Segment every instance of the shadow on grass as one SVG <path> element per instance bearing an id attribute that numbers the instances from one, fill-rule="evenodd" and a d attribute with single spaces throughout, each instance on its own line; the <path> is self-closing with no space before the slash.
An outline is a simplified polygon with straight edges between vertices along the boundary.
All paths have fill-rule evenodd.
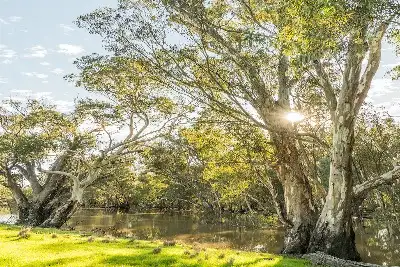
<path id="1" fill-rule="evenodd" d="M 270 262 L 271 260 L 263 258 L 254 260 L 249 262 L 240 264 L 236 263 L 221 263 L 216 265 L 203 260 L 202 260 L 197 263 L 190 263 L 184 262 L 182 257 L 178 255 L 177 256 L 165 255 L 154 255 L 150 253 L 145 253 L 143 254 L 127 256 L 120 255 L 116 256 L 112 256 L 104 260 L 102 264 L 113 266 L 117 265 L 120 266 L 135 266 L 158 267 L 168 267 L 172 266 L 177 267 L 194 267 L 217 266 L 225 267 L 236 266 L 254 266 L 257 264 L 262 264 L 256 266 L 281 267 L 282 266 L 288 267 L 292 267 L 299 266 L 298 263 L 288 260 L 288 261 L 280 259 L 277 262 L 273 263 Z M 266 265 L 262 265 L 263 261 Z"/>
<path id="2" fill-rule="evenodd" d="M 42 260 L 34 261 L 28 264 L 22 265 L 19 267 L 31 267 L 58 266 L 62 264 L 67 264 L 71 265 L 74 264 L 75 266 L 79 266 L 79 263 L 83 261 L 86 258 L 82 257 L 69 257 L 67 258 L 61 258 L 52 260 L 44 261 Z"/>
<path id="3" fill-rule="evenodd" d="M 254 266 L 255 264 L 264 263 L 271 263 L 271 260 L 264 258 L 260 258 L 253 261 L 245 263 L 234 265 L 235 266 L 240 266 L 244 267 L 249 266 Z M 287 265 L 283 264 L 282 266 L 281 261 L 281 259 L 280 259 L 274 264 L 270 264 L 266 266 L 270 266 L 272 267 L 285 266 L 290 266 L 292 265 Z M 228 266 L 230 265 L 225 265 Z M 274 261 L 273 259 L 272 261 Z"/>
<path id="4" fill-rule="evenodd" d="M 196 264 L 179 264 L 179 258 L 180 257 L 176 256 L 155 255 L 147 253 L 143 254 L 128 256 L 119 255 L 117 256 L 112 256 L 103 261 L 102 263 L 108 265 L 112 266 L 116 265 L 131 266 L 141 266 L 158 267 L 181 266 L 199 267 L 202 265 Z"/>

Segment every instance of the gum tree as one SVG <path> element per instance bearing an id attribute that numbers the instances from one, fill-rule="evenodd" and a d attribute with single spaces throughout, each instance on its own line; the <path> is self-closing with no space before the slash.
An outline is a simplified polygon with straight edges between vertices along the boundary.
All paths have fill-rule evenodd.
<path id="1" fill-rule="evenodd" d="M 126 164 L 130 162 L 132 167 L 141 151 L 154 140 L 170 132 L 182 116 L 179 109 L 174 102 L 161 94 L 147 91 L 151 86 L 140 74 L 140 68 L 134 63 L 127 65 L 125 61 L 101 57 L 95 60 L 85 61 L 85 58 L 77 63 L 82 73 L 69 77 L 93 93 L 102 94 L 104 100 L 94 99 L 86 99 L 78 101 L 74 111 L 67 113 L 58 112 L 54 107 L 35 101 L 20 103 L 3 104 L 1 111 L 1 139 L 0 143 L 1 175 L 4 179 L 4 185 L 10 188 L 18 205 L 20 223 L 45 227 L 61 227 L 70 217 L 82 202 L 84 191 L 100 179 L 104 180 L 106 174 L 121 163 Z"/>
<path id="2" fill-rule="evenodd" d="M 379 177 L 373 177 L 360 185 L 354 185 L 352 171 L 352 153 L 354 142 L 354 128 L 359 111 L 365 100 L 380 62 L 382 41 L 396 21 L 399 7 L 396 1 L 260 1 L 254 0 L 220 1 L 182 0 L 139 1 L 121 0 L 118 7 L 99 9 L 78 19 L 77 26 L 89 28 L 89 32 L 103 36 L 107 50 L 115 54 L 147 61 L 146 72 L 159 74 L 154 79 L 159 85 L 184 93 L 226 116 L 263 129 L 274 146 L 276 162 L 273 166 L 284 189 L 286 218 L 290 226 L 285 239 L 285 253 L 302 253 L 319 250 L 342 258 L 358 259 L 351 220 L 353 200 L 365 192 L 397 177 L 398 168 Z M 329 189 L 321 211 L 317 212 L 313 192 L 314 177 L 307 169 L 307 155 L 302 147 L 304 142 L 315 143 L 329 150 L 330 160 Z M 298 109 L 313 120 L 309 125 L 291 123 L 285 119 L 285 114 L 293 109 Z M 329 117 L 322 130 L 318 123 Z"/>
<path id="3" fill-rule="evenodd" d="M 296 143 L 296 137 L 300 135 L 292 124 L 284 118 L 291 109 L 290 100 L 291 91 L 296 83 L 288 69 L 289 61 L 281 46 L 274 44 L 271 34 L 264 26 L 248 22 L 253 14 L 238 2 L 238 7 L 222 1 L 213 1 L 207 6 L 201 1 L 120 1 L 119 7 L 115 9 L 106 8 L 97 10 L 78 19 L 79 26 L 88 28 L 90 32 L 101 35 L 104 39 L 107 49 L 114 54 L 130 58 L 142 59 L 146 61 L 145 70 L 149 73 L 157 73 L 152 79 L 163 88 L 171 88 L 180 94 L 184 94 L 232 119 L 268 130 L 269 136 L 273 143 L 278 162 L 272 166 L 279 175 L 285 194 L 285 207 L 280 213 L 286 216 L 282 220 L 291 226 L 287 236 L 285 253 L 305 252 L 316 218 L 311 187 Z M 232 12 L 236 12 L 233 18 L 229 17 Z M 275 189 L 271 188 L 273 195 Z"/>

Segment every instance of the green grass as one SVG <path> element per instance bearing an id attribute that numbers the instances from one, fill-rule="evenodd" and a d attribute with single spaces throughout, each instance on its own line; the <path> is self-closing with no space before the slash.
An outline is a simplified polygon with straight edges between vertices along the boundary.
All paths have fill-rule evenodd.
<path id="1" fill-rule="evenodd" d="M 185 266 L 191 267 L 210 266 L 283 266 L 287 267 L 298 266 L 311 266 L 308 262 L 297 259 L 286 258 L 269 254 L 238 251 L 232 250 L 202 249 L 188 245 L 180 244 L 164 248 L 161 241 L 141 241 L 125 239 L 115 239 L 108 243 L 102 242 L 107 238 L 99 236 L 94 237 L 94 241 L 88 243 L 88 236 L 83 236 L 76 232 L 61 231 L 52 229 L 44 229 L 36 228 L 31 230 L 27 238 L 18 237 L 21 227 L 0 225 L 0 266 L 19 267 L 54 266 L 77 266 L 81 267 L 114 266 L 152 266 L 156 267 Z M 153 250 L 161 246 L 161 252 L 153 255 Z"/>

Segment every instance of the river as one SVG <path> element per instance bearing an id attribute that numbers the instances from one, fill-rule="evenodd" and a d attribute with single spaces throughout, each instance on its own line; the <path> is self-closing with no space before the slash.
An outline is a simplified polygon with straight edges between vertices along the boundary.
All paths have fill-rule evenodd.
<path id="1" fill-rule="evenodd" d="M 91 209 L 89 210 L 81 210 L 66 224 L 73 227 L 77 230 L 91 231 L 96 230 L 117 231 L 119 234 L 133 236 L 138 239 L 165 239 L 181 241 L 187 243 L 198 243 L 202 246 L 220 248 L 232 248 L 244 250 L 248 250 L 253 248 L 258 245 L 263 245 L 269 253 L 279 253 L 283 244 L 284 228 L 247 229 L 242 227 L 234 227 L 221 224 L 215 225 L 205 224 L 201 224 L 189 216 L 151 213 L 134 214 L 118 213 L 110 213 L 100 209 Z M 356 229 L 356 241 L 358 249 L 364 262 L 374 263 L 384 265 L 400 265 L 400 250 L 399 227 L 395 227 L 392 223 L 380 222 L 376 220 L 369 220 L 362 223 L 358 223 Z"/>

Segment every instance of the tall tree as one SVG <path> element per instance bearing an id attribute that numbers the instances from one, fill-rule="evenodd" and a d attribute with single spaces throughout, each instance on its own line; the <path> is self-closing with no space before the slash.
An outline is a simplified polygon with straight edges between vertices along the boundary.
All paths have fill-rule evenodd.
<path id="1" fill-rule="evenodd" d="M 328 193 L 310 242 L 309 251 L 323 251 L 333 255 L 351 259 L 360 259 L 356 250 L 354 234 L 352 223 L 352 203 L 359 195 L 377 186 L 387 178 L 397 178 L 398 167 L 380 177 L 371 179 L 359 185 L 354 185 L 353 176 L 353 162 L 352 155 L 354 144 L 354 131 L 356 122 L 360 109 L 366 98 L 373 79 L 378 69 L 381 60 L 382 42 L 390 24 L 397 19 L 400 6 L 396 3 L 391 3 L 387 1 L 360 1 L 354 2 L 350 1 L 342 3 L 344 12 L 347 18 L 345 32 L 339 34 L 336 42 L 341 46 L 339 52 L 330 51 L 324 55 L 319 53 L 317 57 L 313 58 L 315 73 L 324 92 L 325 98 L 331 113 L 332 133 L 332 141 L 329 183 Z M 326 70 L 336 65 L 343 70 L 334 77 Z M 344 58 L 337 64 L 330 64 L 335 55 Z M 335 2 L 328 6 L 335 9 Z M 362 66 L 365 59 L 366 65 Z"/>
<path id="2" fill-rule="evenodd" d="M 90 32 L 102 35 L 108 49 L 117 55 L 146 60 L 145 67 L 149 73 L 158 73 L 154 78 L 160 87 L 170 88 L 189 96 L 223 114 L 247 124 L 268 129 L 270 137 L 274 145 L 278 161 L 273 167 L 279 174 L 280 180 L 284 188 L 286 208 L 281 213 L 286 215 L 285 221 L 290 222 L 291 228 L 287 235 L 285 253 L 300 253 L 305 252 L 316 218 L 311 187 L 296 144 L 296 137 L 300 135 L 291 122 L 285 120 L 286 113 L 291 110 L 290 101 L 291 90 L 297 82 L 290 76 L 288 58 L 282 52 L 282 47 L 276 46 L 270 33 L 264 26 L 249 22 L 248 18 L 254 15 L 238 2 L 239 7 L 223 1 L 211 1 L 209 5 L 196 1 L 121 1 L 117 9 L 101 9 L 79 18 L 78 25 L 89 28 Z M 171 40 L 178 37 L 178 42 Z"/>
<path id="3" fill-rule="evenodd" d="M 78 26 L 88 28 L 90 32 L 101 35 L 110 51 L 117 55 L 147 60 L 146 68 L 149 73 L 158 72 L 159 78 L 154 77 L 160 86 L 171 87 L 198 100 L 224 115 L 265 129 L 274 147 L 277 162 L 273 165 L 284 188 L 286 220 L 292 225 L 285 238 L 285 253 L 301 253 L 318 250 L 348 259 L 358 259 L 351 220 L 352 200 L 360 194 L 378 185 L 387 178 L 395 178 L 398 169 L 357 186 L 353 186 L 352 165 L 352 153 L 354 141 L 354 128 L 359 110 L 365 100 L 373 78 L 379 66 L 382 40 L 392 22 L 396 21 L 400 6 L 394 1 L 309 1 L 305 0 L 283 1 L 234 1 L 168 0 L 140 1 L 120 0 L 118 8 L 99 9 L 78 19 Z M 317 143 L 330 149 L 330 164 L 329 187 L 322 211 L 318 217 L 312 188 L 313 176 L 308 172 L 307 161 L 303 154 L 302 145 L 304 141 Z M 294 108 L 313 118 L 330 117 L 326 127 L 331 131 L 331 138 L 327 138 L 317 125 L 306 127 L 289 122 L 285 117 Z M 363 68 L 363 62 L 368 54 L 367 64 Z"/>

